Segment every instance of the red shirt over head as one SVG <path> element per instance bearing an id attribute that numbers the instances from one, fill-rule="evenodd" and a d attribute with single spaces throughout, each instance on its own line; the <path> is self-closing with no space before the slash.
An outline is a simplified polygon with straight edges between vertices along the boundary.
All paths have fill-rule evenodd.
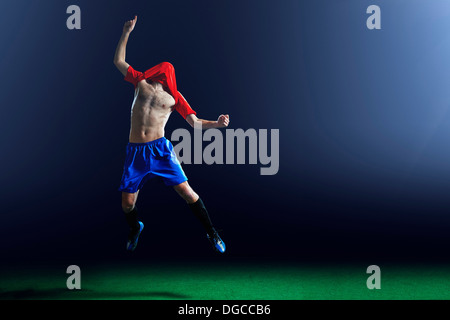
<path id="1" fill-rule="evenodd" d="M 168 62 L 163 62 L 149 69 L 143 73 L 136 70 L 130 66 L 128 67 L 127 74 L 124 79 L 129 82 L 133 84 L 136 89 L 138 82 L 144 80 L 149 79 L 153 81 L 161 83 L 165 88 L 172 96 L 175 100 L 174 110 L 178 111 L 184 119 L 190 114 L 196 114 L 196 112 L 192 109 L 188 103 L 177 89 L 174 66 Z"/>

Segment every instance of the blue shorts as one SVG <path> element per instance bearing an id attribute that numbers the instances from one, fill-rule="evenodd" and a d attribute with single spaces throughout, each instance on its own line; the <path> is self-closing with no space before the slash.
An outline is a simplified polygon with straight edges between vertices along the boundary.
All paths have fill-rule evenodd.
<path id="1" fill-rule="evenodd" d="M 167 186 L 174 186 L 188 180 L 173 149 L 171 142 L 163 137 L 146 143 L 128 143 L 126 150 L 126 156 L 122 178 L 119 191 L 130 193 L 134 193 L 141 189 L 144 183 L 148 180 L 154 177 L 161 177 Z"/>

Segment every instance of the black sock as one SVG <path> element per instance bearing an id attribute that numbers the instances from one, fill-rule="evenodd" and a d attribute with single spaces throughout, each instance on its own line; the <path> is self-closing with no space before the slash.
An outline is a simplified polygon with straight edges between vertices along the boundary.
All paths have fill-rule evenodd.
<path id="1" fill-rule="evenodd" d="M 132 231 L 136 231 L 139 230 L 140 226 L 138 222 L 138 220 L 137 215 L 138 215 L 137 211 L 137 207 L 135 206 L 131 212 L 125 213 L 125 216 L 126 220 Z"/>
<path id="2" fill-rule="evenodd" d="M 214 234 L 215 230 L 213 226 L 207 211 L 203 202 L 200 197 L 195 203 L 189 204 L 188 204 L 191 210 L 194 214 L 199 220 L 205 229 L 208 234 L 212 236 Z"/>

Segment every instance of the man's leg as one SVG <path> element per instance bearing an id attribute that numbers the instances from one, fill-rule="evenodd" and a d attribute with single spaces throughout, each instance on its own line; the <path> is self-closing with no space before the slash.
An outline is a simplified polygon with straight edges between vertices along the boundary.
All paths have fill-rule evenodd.
<path id="1" fill-rule="evenodd" d="M 143 228 L 143 223 L 138 221 L 138 214 L 136 204 L 137 199 L 139 191 L 132 193 L 122 192 L 122 210 L 124 211 L 126 220 L 130 228 L 130 233 L 129 231 L 127 246 L 127 250 L 133 251 L 136 247 L 139 236 Z"/>
<path id="2" fill-rule="evenodd" d="M 126 220 L 129 225 L 131 229 L 139 229 L 139 227 L 137 217 L 137 212 L 136 203 L 139 191 L 139 189 L 137 192 L 133 193 L 122 192 L 122 209 L 125 214 Z"/>
<path id="3" fill-rule="evenodd" d="M 204 204 L 200 197 L 193 190 L 190 186 L 187 181 L 182 183 L 174 186 L 175 191 L 186 201 L 189 206 L 191 210 L 201 223 L 207 233 L 208 237 L 212 243 L 216 250 L 223 253 L 225 250 L 225 245 L 219 236 L 217 232 L 213 226 L 208 213 Z"/>
<path id="4" fill-rule="evenodd" d="M 177 192 L 187 203 L 190 208 L 194 214 L 200 221 L 203 226 L 209 235 L 214 234 L 214 229 L 210 219 L 207 211 L 202 201 L 198 195 L 193 190 L 190 186 L 187 181 L 186 181 L 178 185 L 174 186 L 174 188 Z"/>

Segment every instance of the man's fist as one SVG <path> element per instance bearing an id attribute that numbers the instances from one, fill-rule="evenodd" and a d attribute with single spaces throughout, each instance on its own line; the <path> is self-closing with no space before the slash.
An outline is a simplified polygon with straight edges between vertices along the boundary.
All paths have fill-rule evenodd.
<path id="1" fill-rule="evenodd" d="M 133 20 L 126 21 L 123 28 L 123 32 L 126 33 L 131 33 L 133 31 L 137 21 L 137 16 L 135 16 Z"/>
<path id="2" fill-rule="evenodd" d="M 228 126 L 230 121 L 229 119 L 229 115 L 228 114 L 226 115 L 220 115 L 217 121 L 220 128 L 221 127 L 226 127 Z"/>

